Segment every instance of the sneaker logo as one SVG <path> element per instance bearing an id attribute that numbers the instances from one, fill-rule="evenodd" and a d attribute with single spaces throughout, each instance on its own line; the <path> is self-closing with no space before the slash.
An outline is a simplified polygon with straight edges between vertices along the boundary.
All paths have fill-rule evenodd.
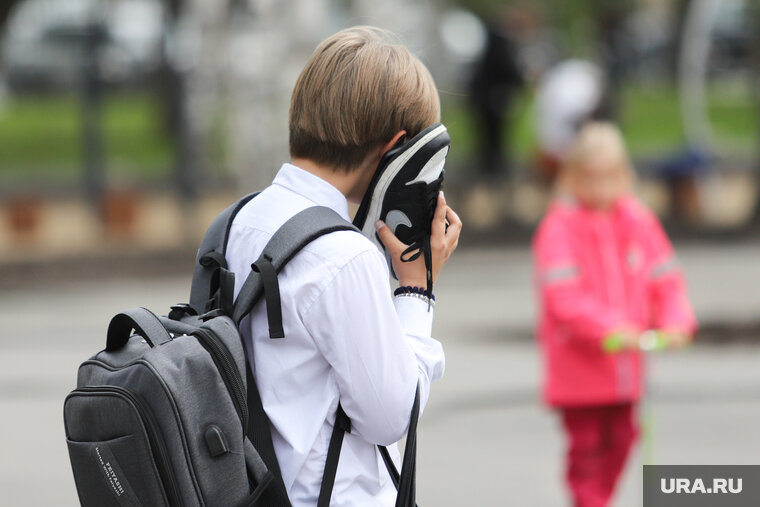
<path id="1" fill-rule="evenodd" d="M 384 221 L 394 235 L 399 225 L 404 225 L 407 227 L 411 228 L 412 224 L 408 216 L 403 212 L 395 209 L 388 212 Z"/>
<path id="2" fill-rule="evenodd" d="M 444 167 L 446 157 L 448 150 L 448 145 L 437 152 L 423 167 L 415 178 L 415 179 L 406 183 L 407 186 L 417 183 L 423 182 L 429 184 L 435 181 L 440 175 Z"/>

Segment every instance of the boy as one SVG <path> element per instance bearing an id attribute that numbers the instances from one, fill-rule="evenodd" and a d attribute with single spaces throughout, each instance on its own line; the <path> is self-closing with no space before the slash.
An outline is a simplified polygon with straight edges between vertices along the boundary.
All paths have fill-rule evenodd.
<path id="1" fill-rule="evenodd" d="M 544 356 L 545 371 L 544 398 L 549 405 L 558 409 L 569 441 L 566 478 L 577 507 L 602 507 L 608 505 L 638 431 L 634 408 L 641 395 L 642 368 L 638 342 L 642 332 L 651 329 L 664 330 L 673 345 L 681 345 L 690 339 L 696 328 L 694 316 L 686 297 L 683 276 L 675 258 L 673 248 L 655 216 L 631 196 L 632 172 L 620 134 L 613 125 L 605 123 L 590 123 L 580 131 L 558 180 L 563 195 L 552 204 L 537 231 L 533 247 L 541 309 L 538 333 Z M 604 345 L 612 336 L 626 348 L 617 354 L 605 353 Z"/>
<path id="2" fill-rule="evenodd" d="M 432 382 L 443 375 L 444 357 L 440 343 L 430 337 L 432 324 L 431 294 L 405 293 L 391 300 L 387 283 L 389 270 L 384 256 L 368 238 L 354 232 L 344 231 L 322 236 L 298 253 L 279 275 L 285 340 L 271 340 L 267 334 L 265 304 L 257 305 L 241 326 L 241 334 L 252 347 L 251 363 L 264 408 L 270 420 L 274 446 L 287 492 L 293 506 L 316 506 L 330 438 L 339 401 L 351 421 L 353 430 L 345 435 L 330 505 L 394 505 L 396 491 L 375 446 L 395 444 L 405 434 L 418 382 L 423 408 Z M 329 206 L 349 221 L 348 202 L 360 203 L 384 152 L 440 120 L 439 98 L 430 73 L 407 49 L 392 42 L 389 33 L 371 27 L 354 27 L 331 36 L 318 46 L 296 82 L 292 97 L 289 122 L 291 163 L 283 165 L 273 183 L 239 212 L 231 228 L 227 252 L 227 263 L 236 276 L 236 293 L 272 234 L 288 219 L 309 206 Z M 439 195 L 431 229 L 432 273 L 433 281 L 456 246 L 462 225 L 457 216 Z M 412 262 L 400 262 L 406 248 L 383 222 L 377 222 L 377 233 L 392 261 L 392 265 L 401 285 L 425 289 L 428 275 L 423 256 Z"/>

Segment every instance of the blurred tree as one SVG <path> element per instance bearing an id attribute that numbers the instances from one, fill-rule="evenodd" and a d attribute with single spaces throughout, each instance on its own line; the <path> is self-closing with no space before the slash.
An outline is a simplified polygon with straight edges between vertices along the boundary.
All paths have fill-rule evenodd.
<path id="1" fill-rule="evenodd" d="M 174 143 L 175 153 L 175 181 L 180 195 L 185 202 L 191 202 L 197 197 L 200 172 L 199 162 L 194 147 L 196 142 L 193 126 L 190 121 L 187 76 L 187 72 L 183 72 L 177 61 L 177 55 L 168 54 L 169 48 L 177 48 L 178 26 L 184 13 L 186 1 L 182 0 L 164 0 L 167 8 L 166 31 L 162 57 L 162 69 L 161 67 L 163 102 L 165 109 L 167 129 Z"/>
<path id="2" fill-rule="evenodd" d="M 599 53 L 599 59 L 606 76 L 606 88 L 603 98 L 595 115 L 598 119 L 618 120 L 620 96 L 622 84 L 627 64 L 625 32 L 625 23 L 633 8 L 633 0 L 604 0 L 596 3 L 595 18 L 596 32 L 595 37 Z"/>
<path id="3" fill-rule="evenodd" d="M 82 71 L 81 105 L 82 117 L 82 132 L 85 194 L 100 212 L 101 200 L 106 185 L 104 136 L 102 123 L 103 85 L 101 62 L 103 46 L 107 39 L 106 29 L 101 19 L 95 17 L 84 27 L 85 45 L 85 55 Z"/>
<path id="4" fill-rule="evenodd" d="M 0 33 L 2 33 L 10 14 L 13 10 L 15 6 L 24 0 L 2 0 L 0 3 Z M 0 41 L 1 44 L 1 38 Z"/>
<path id="5" fill-rule="evenodd" d="M 517 8 L 521 7 L 530 8 L 540 4 L 548 14 L 550 24 L 563 40 L 566 51 L 565 57 L 589 57 L 591 52 L 596 49 L 596 44 L 605 34 L 599 33 L 609 28 L 604 25 L 604 21 L 612 18 L 615 13 L 629 11 L 631 4 L 636 0 L 576 0 L 570 1 L 548 0 L 536 0 L 532 1 L 522 0 L 452 0 L 454 4 L 473 12 L 486 22 L 492 21 L 505 6 Z"/>
<path id="6" fill-rule="evenodd" d="M 668 65 L 671 76 L 674 80 L 677 76 L 684 32 L 685 22 L 688 13 L 693 3 L 693 0 L 676 0 L 673 10 L 673 15 L 671 19 L 671 34 L 668 51 Z"/>

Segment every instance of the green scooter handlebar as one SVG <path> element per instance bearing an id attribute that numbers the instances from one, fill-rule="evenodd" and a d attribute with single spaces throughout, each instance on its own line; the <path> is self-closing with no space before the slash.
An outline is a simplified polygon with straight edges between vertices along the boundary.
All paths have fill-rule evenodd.
<path id="1" fill-rule="evenodd" d="M 639 335 L 638 344 L 638 348 L 643 351 L 658 351 L 668 348 L 668 337 L 666 332 L 658 330 L 647 330 Z M 625 349 L 623 337 L 620 333 L 612 333 L 603 339 L 603 350 L 608 353 L 615 353 Z"/>

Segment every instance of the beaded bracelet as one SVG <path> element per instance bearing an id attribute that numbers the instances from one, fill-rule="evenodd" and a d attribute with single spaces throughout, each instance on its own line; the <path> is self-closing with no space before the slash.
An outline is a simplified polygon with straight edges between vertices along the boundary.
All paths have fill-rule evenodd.
<path id="1" fill-rule="evenodd" d="M 402 286 L 397 288 L 394 292 L 394 296 L 405 294 L 416 294 L 424 296 L 434 301 L 436 297 L 425 289 L 415 286 Z"/>
<path id="2" fill-rule="evenodd" d="M 416 295 L 421 296 L 431 301 L 435 301 L 435 296 L 430 292 L 420 287 L 412 286 L 402 286 L 397 288 L 394 292 L 394 296 L 409 295 Z"/>
<path id="3" fill-rule="evenodd" d="M 408 297 L 412 297 L 420 300 L 427 304 L 430 307 L 435 307 L 436 303 L 435 301 L 422 294 L 409 292 L 407 293 L 401 293 L 394 296 L 397 298 Z"/>

